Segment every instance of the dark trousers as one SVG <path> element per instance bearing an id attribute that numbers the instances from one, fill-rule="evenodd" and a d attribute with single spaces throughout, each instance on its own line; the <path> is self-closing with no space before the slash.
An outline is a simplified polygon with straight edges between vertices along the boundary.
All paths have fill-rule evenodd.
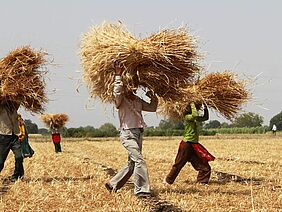
<path id="1" fill-rule="evenodd" d="M 62 152 L 60 143 L 54 143 L 55 148 L 55 152 L 58 153 L 58 152 Z"/>
<path id="2" fill-rule="evenodd" d="M 186 163 L 189 162 L 191 163 L 194 169 L 198 171 L 197 182 L 204 183 L 208 183 L 210 178 L 211 172 L 211 168 L 208 162 L 208 161 L 203 160 L 198 157 L 194 149 L 191 144 L 192 143 L 181 141 L 175 161 L 175 162 L 166 178 L 166 182 L 170 184 L 172 184 L 175 180 L 181 170 Z"/>
<path id="3" fill-rule="evenodd" d="M 15 161 L 15 165 L 14 174 L 11 176 L 16 179 L 21 177 L 24 175 L 23 158 L 21 146 L 21 142 L 19 141 L 17 136 L 13 134 L 14 135 L 0 135 L 0 173 L 4 167 L 5 160 L 6 160 L 10 150 L 14 153 Z"/>

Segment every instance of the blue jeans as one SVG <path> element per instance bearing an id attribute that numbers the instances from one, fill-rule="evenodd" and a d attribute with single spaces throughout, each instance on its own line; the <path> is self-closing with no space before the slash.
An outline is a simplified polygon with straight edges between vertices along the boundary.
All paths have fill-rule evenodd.
<path id="1" fill-rule="evenodd" d="M 142 147 L 142 129 L 136 128 L 131 129 L 121 130 L 120 135 L 120 143 L 124 146 L 128 153 L 128 161 L 127 165 L 114 176 L 109 182 L 114 189 L 116 190 L 121 188 L 133 174 L 134 178 L 134 187 L 135 185 L 134 193 L 137 194 L 141 192 L 150 193 L 150 189 L 148 173 L 147 167 L 145 162 L 141 153 Z"/>
<path id="2" fill-rule="evenodd" d="M 15 165 L 14 174 L 11 176 L 16 179 L 22 177 L 24 174 L 23 159 L 21 143 L 18 139 L 18 138 L 15 134 L 11 135 L 1 135 L 0 133 L 0 173 L 4 167 L 5 160 L 6 160 L 10 150 L 14 153 L 15 161 Z"/>

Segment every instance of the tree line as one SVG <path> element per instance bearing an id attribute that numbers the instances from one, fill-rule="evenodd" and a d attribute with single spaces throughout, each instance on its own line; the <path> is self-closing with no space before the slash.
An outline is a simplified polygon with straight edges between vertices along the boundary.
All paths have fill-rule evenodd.
<path id="1" fill-rule="evenodd" d="M 230 123 L 224 122 L 220 122 L 217 120 L 211 120 L 206 122 L 202 124 L 199 128 L 200 135 L 214 135 L 218 133 L 223 134 L 262 134 L 270 131 L 274 123 L 277 127 L 277 131 L 282 130 L 282 110 L 280 113 L 271 118 L 269 125 L 263 126 L 263 117 L 257 114 L 250 112 L 242 114 L 237 117 Z M 119 132 L 117 128 L 113 124 L 109 123 L 105 123 L 98 128 L 94 128 L 93 126 L 80 127 L 76 128 L 66 128 L 66 127 L 62 129 L 62 136 L 67 137 L 114 137 L 118 136 Z M 150 127 L 146 128 L 144 132 L 144 136 L 182 136 L 184 129 L 184 122 L 176 122 L 170 119 L 162 119 L 157 127 Z M 50 130 L 43 128 L 39 129 L 37 125 L 30 120 L 25 120 L 25 123 L 28 133 L 33 134 L 44 134 L 42 135 L 50 134 Z"/>

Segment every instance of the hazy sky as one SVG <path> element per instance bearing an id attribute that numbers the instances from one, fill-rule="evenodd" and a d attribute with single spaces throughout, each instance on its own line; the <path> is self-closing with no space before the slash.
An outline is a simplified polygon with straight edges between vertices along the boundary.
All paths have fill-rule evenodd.
<path id="1" fill-rule="evenodd" d="M 190 28 L 190 32 L 199 38 L 199 51 L 207 54 L 203 62 L 208 72 L 220 71 L 231 69 L 242 77 L 258 78 L 254 84 L 254 99 L 243 107 L 245 111 L 258 113 L 264 117 L 265 124 L 269 124 L 269 119 L 282 110 L 281 86 L 282 74 L 281 70 L 282 64 L 282 29 L 281 25 L 282 15 L 282 0 L 239 0 L 233 1 L 219 0 L 207 1 L 199 0 L 195 1 L 183 0 L 174 1 L 156 0 L 129 1 L 89 0 L 2 0 L 0 10 L 0 58 L 4 57 L 10 50 L 23 45 L 30 45 L 36 49 L 42 48 L 51 55 L 56 66 L 48 66 L 49 72 L 47 81 L 48 87 L 48 95 L 50 99 L 46 112 L 51 113 L 67 113 L 71 117 L 67 127 L 76 127 L 90 125 L 97 127 L 107 122 L 118 125 L 117 112 L 109 105 L 102 105 L 99 100 L 91 101 L 85 85 L 80 85 L 78 94 L 76 89 L 83 71 L 80 63 L 79 52 L 79 45 L 81 34 L 88 31 L 91 26 L 99 24 L 105 21 L 116 22 L 120 19 L 134 35 L 143 37 L 158 31 L 158 29 L 179 27 L 184 24 Z M 163 117 L 147 113 L 145 117 L 146 124 L 156 126 Z M 43 125 L 38 116 L 21 110 L 25 119 L 30 119 L 42 127 Z M 211 119 L 226 120 L 213 113 Z"/>

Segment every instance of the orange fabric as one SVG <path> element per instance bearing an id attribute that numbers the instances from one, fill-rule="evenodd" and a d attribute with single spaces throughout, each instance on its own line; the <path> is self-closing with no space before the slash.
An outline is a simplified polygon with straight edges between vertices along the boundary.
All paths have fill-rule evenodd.
<path id="1" fill-rule="evenodd" d="M 26 131 L 25 133 L 25 131 L 24 122 L 20 114 L 18 114 L 18 121 L 20 133 L 18 135 L 19 141 L 21 141 L 22 142 L 25 136 Z"/>

